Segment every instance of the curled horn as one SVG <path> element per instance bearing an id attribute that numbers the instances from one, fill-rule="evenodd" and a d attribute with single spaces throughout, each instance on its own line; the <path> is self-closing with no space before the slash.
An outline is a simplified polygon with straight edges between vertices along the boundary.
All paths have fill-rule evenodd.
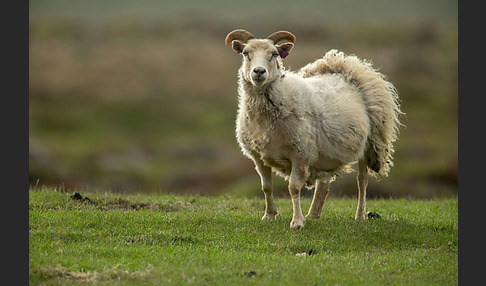
<path id="1" fill-rule="evenodd" d="M 281 41 L 284 40 L 286 40 L 292 43 L 294 43 L 296 39 L 296 37 L 291 33 L 287 31 L 278 31 L 274 33 L 273 33 L 269 36 L 266 38 L 274 42 L 274 44 L 276 44 Z"/>
<path id="2" fill-rule="evenodd" d="M 255 38 L 255 36 L 249 32 L 245 30 L 241 29 L 238 29 L 231 32 L 226 36 L 225 41 L 226 46 L 229 46 L 233 40 L 239 40 L 245 42 L 243 43 L 247 43 L 247 41 Z"/>

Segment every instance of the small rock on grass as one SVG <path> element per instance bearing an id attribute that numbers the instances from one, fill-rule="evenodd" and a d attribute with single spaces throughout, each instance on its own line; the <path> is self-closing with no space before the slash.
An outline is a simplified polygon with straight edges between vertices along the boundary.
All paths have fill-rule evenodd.
<path id="1" fill-rule="evenodd" d="M 247 271 L 246 274 L 247 277 L 252 277 L 256 275 L 258 273 L 256 271 L 250 270 L 251 271 Z"/>
<path id="2" fill-rule="evenodd" d="M 311 248 L 310 250 L 309 248 L 309 251 L 301 253 L 297 253 L 296 256 L 308 256 L 306 255 L 310 256 L 315 255 L 317 253 L 316 250 Z"/>
<path id="3" fill-rule="evenodd" d="M 368 218 L 370 219 L 381 218 L 381 217 L 378 213 L 374 212 L 371 212 L 371 211 L 367 213 Z"/>
<path id="4" fill-rule="evenodd" d="M 75 192 L 70 196 L 72 199 L 86 201 L 90 203 L 91 203 L 91 201 L 88 197 L 84 197 L 84 199 L 79 192 Z"/>
<path id="5" fill-rule="evenodd" d="M 79 192 L 74 192 L 71 196 L 72 199 L 80 200 L 84 199 L 83 198 Z"/>

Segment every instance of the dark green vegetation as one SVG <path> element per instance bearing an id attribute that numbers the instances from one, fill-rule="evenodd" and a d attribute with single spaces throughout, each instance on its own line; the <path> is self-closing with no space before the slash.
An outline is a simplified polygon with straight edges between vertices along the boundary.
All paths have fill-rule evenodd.
<path id="1" fill-rule="evenodd" d="M 80 283 L 103 285 L 365 285 L 458 285 L 458 199 L 411 200 L 407 199 L 377 199 L 368 201 L 368 209 L 380 214 L 382 218 L 360 222 L 353 220 L 356 200 L 347 198 L 330 199 L 320 220 L 307 220 L 304 230 L 290 231 L 291 205 L 290 199 L 280 199 L 276 201 L 280 214 L 275 221 L 261 221 L 264 203 L 262 199 L 243 199 L 225 195 L 208 197 L 160 195 L 117 195 L 110 193 L 80 193 L 84 197 L 89 197 L 90 201 L 74 200 L 69 193 L 43 188 L 29 191 L 29 284 L 68 285 Z M 310 199 L 303 199 L 303 209 L 309 208 Z M 312 255 L 301 255 L 312 250 Z"/>
<path id="2" fill-rule="evenodd" d="M 64 185 L 69 188 L 123 192 L 174 192 L 211 194 L 227 192 L 252 196 L 260 194 L 258 177 L 251 161 L 242 156 L 234 136 L 234 124 L 237 106 L 236 78 L 241 59 L 222 42 L 227 33 L 236 28 L 245 28 L 261 38 L 279 29 L 288 29 L 297 36 L 296 46 L 285 62 L 286 67 L 295 70 L 320 57 L 333 48 L 371 60 L 396 86 L 402 101 L 404 127 L 396 144 L 395 163 L 389 178 L 378 184 L 371 183 L 368 196 L 385 197 L 454 197 L 457 193 L 457 74 L 458 60 L 457 1 L 368 1 L 361 7 L 355 3 L 351 6 L 345 1 L 326 1 L 290 2 L 280 6 L 274 1 L 246 1 L 234 5 L 232 1 L 205 1 L 198 4 L 188 1 L 86 1 L 67 5 L 64 1 L 30 1 L 29 84 L 29 177 L 31 185 Z M 356 195 L 355 174 L 338 179 L 332 186 L 332 195 Z M 280 196 L 287 193 L 286 184 L 278 178 L 276 191 Z"/>

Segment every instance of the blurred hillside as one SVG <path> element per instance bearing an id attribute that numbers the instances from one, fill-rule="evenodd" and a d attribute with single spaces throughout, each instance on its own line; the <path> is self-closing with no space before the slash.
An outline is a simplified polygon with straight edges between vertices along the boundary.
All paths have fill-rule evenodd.
<path id="1" fill-rule="evenodd" d="M 286 68 L 296 70 L 333 48 L 368 59 L 395 85 L 402 100 L 402 110 L 407 114 L 401 119 L 405 125 L 396 144 L 395 165 L 388 178 L 378 183 L 370 181 L 369 196 L 420 197 L 453 196 L 457 194 L 458 58 L 457 1 L 306 1 L 302 2 L 278 1 L 248 1 L 232 2 L 217 0 L 196 2 L 186 1 L 38 1 L 30 0 L 29 5 L 30 28 L 29 75 L 29 179 L 31 185 L 62 185 L 67 188 L 129 192 L 176 192 L 209 194 L 232 193 L 246 196 L 261 195 L 258 176 L 251 161 L 241 155 L 234 133 L 237 106 L 236 73 L 242 59 L 224 44 L 224 36 L 234 28 L 245 28 L 261 38 L 281 28 L 291 31 L 298 37 L 291 55 L 284 61 Z M 356 195 L 355 173 L 346 175 L 332 184 L 332 195 Z M 274 180 L 278 195 L 287 195 L 286 183 L 279 178 Z"/>

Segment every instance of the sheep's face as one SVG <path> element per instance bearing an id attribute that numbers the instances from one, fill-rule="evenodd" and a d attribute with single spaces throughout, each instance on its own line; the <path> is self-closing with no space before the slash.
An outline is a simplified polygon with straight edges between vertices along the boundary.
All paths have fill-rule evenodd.
<path id="1" fill-rule="evenodd" d="M 283 66 L 281 59 L 286 57 L 294 45 L 291 43 L 285 43 L 280 45 L 276 45 L 271 41 L 267 39 L 254 39 L 245 44 L 239 41 L 233 41 L 232 48 L 239 54 L 243 54 L 243 64 L 242 66 L 244 74 L 244 78 L 255 86 L 260 87 L 264 86 L 270 83 L 281 75 Z"/>

